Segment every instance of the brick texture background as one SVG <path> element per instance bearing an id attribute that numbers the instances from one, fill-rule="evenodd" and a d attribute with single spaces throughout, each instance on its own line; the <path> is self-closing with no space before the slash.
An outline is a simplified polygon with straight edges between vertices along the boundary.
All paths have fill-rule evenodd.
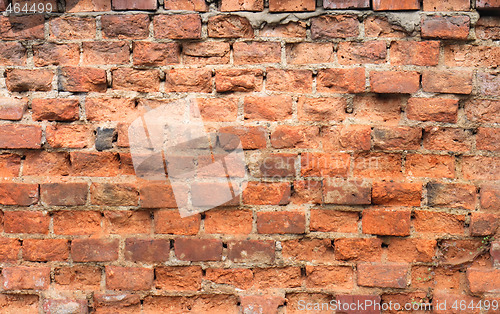
<path id="1" fill-rule="evenodd" d="M 499 240 L 500 178 L 500 2 L 492 0 L 415 1 L 363 0 L 226 0 L 206 2 L 202 0 L 70 0 L 53 2 L 60 12 L 0 18 L 0 313 L 296 313 L 299 300 L 322 302 L 371 299 L 377 302 L 423 302 L 499 300 L 500 292 L 500 244 Z M 243 194 L 230 204 L 181 220 L 169 184 L 138 179 L 133 172 L 126 127 L 142 113 L 166 100 L 188 96 L 198 99 L 207 126 L 241 136 L 251 181 Z M 1 10 L 13 2 L 1 0 Z M 475 309 L 468 313 L 494 313 Z"/>

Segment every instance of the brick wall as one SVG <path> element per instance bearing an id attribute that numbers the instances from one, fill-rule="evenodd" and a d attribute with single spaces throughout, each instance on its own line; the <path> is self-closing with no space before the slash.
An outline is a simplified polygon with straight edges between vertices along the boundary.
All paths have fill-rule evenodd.
<path id="1" fill-rule="evenodd" d="M 0 313 L 173 313 L 190 311 L 200 313 L 294 313 L 302 302 L 356 301 L 433 303 L 436 311 L 438 302 L 499 300 L 500 296 L 500 243 L 498 238 L 500 183 L 500 2 L 495 0 L 407 1 L 372 0 L 224 0 L 220 1 L 184 0 L 71 0 L 51 2 L 60 13 L 23 16 L 0 16 L 0 261 L 1 272 Z M 198 99 L 207 127 L 239 135 L 246 153 L 250 183 L 236 202 L 181 220 L 169 184 L 136 178 L 127 138 L 128 125 L 149 108 L 186 96 Z M 1 0 L 0 8 L 5 8 L 11 1 Z"/>

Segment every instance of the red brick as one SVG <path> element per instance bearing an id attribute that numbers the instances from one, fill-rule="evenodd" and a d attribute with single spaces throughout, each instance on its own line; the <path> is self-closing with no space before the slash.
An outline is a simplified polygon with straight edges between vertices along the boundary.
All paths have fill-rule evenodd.
<path id="1" fill-rule="evenodd" d="M 486 184 L 482 186 L 481 187 L 480 194 L 480 198 L 481 208 L 484 210 L 490 210 L 494 211 L 500 208 L 500 187 L 497 186 L 492 184 Z"/>
<path id="2" fill-rule="evenodd" d="M 422 289 L 426 289 L 433 288 L 437 292 L 446 292 L 450 293 L 456 291 L 460 289 L 460 282 L 462 277 L 461 273 L 447 267 L 439 267 L 417 266 L 412 266 L 412 287 Z"/>
<path id="3" fill-rule="evenodd" d="M 443 212 L 439 212 L 423 211 L 419 210 L 415 212 L 415 219 L 413 223 L 415 231 L 422 233 L 445 234 L 464 234 L 465 215 L 456 215 L 448 213 Z"/>
<path id="4" fill-rule="evenodd" d="M 278 42 L 237 42 L 233 44 L 233 52 L 234 64 L 250 64 L 273 63 L 281 63 L 281 44 Z"/>
<path id="5" fill-rule="evenodd" d="M 111 294 L 99 293 L 94 293 L 94 306 L 97 313 L 119 313 L 132 314 L 141 311 L 141 303 L 140 296 L 136 294 L 130 294 L 118 293 L 116 292 Z"/>
<path id="6" fill-rule="evenodd" d="M 500 129 L 496 128 L 478 128 L 478 131 L 476 135 L 476 148 L 481 150 L 496 151 L 500 151 Z"/>
<path id="7" fill-rule="evenodd" d="M 161 210 L 155 212 L 155 233 L 162 234 L 194 235 L 198 233 L 200 225 L 200 215 L 195 215 L 184 218 L 181 218 L 177 210 Z"/>
<path id="8" fill-rule="evenodd" d="M 91 200 L 92 204 L 100 205 L 119 206 L 136 206 L 138 202 L 138 192 L 136 187 L 134 184 L 122 183 L 112 184 L 114 183 L 92 183 L 90 190 L 91 196 Z"/>
<path id="9" fill-rule="evenodd" d="M 497 293 L 500 289 L 500 270 L 496 269 L 469 268 L 467 271 L 467 278 L 470 290 L 474 293 Z"/>
<path id="10" fill-rule="evenodd" d="M 169 1 L 164 1 L 164 6 L 165 10 L 184 10 L 191 11 L 206 12 L 208 9 L 208 4 L 203 0 L 167 0 Z"/>
<path id="11" fill-rule="evenodd" d="M 216 71 L 215 82 L 217 92 L 221 93 L 228 92 L 244 92 L 259 91 L 262 89 L 263 79 L 263 71 L 259 69 L 222 69 Z"/>
<path id="12" fill-rule="evenodd" d="M 49 26 L 50 38 L 53 39 L 63 40 L 66 39 L 92 39 L 96 38 L 96 21 L 94 17 L 69 16 L 53 17 L 49 22 Z"/>
<path id="13" fill-rule="evenodd" d="M 18 258 L 19 252 L 21 248 L 21 243 L 19 240 L 10 238 L 0 238 L 0 261 L 4 262 L 11 261 L 16 261 Z"/>
<path id="14" fill-rule="evenodd" d="M 439 207 L 454 208 L 467 209 L 471 210 L 475 208 L 476 192 L 476 187 L 472 185 L 458 184 L 445 184 L 430 182 L 426 184 L 428 205 L 432 207 Z"/>
<path id="15" fill-rule="evenodd" d="M 39 296 L 35 295 L 23 294 L 0 294 L 0 308 L 4 309 L 8 309 L 9 312 L 5 313 L 24 313 L 35 314 L 39 312 L 38 305 L 39 307 Z"/>
<path id="16" fill-rule="evenodd" d="M 256 156 L 257 160 L 249 166 L 253 175 L 256 177 L 268 177 L 281 178 L 294 176 L 296 172 L 295 168 L 295 164 L 298 157 L 298 154 L 288 154 L 284 153 L 270 154 L 264 153 Z"/>
<path id="17" fill-rule="evenodd" d="M 353 289 L 354 285 L 354 272 L 351 266 L 312 266 L 306 265 L 306 287 L 311 288 L 334 289 L 337 290 L 348 290 Z"/>
<path id="18" fill-rule="evenodd" d="M 311 33 L 312 39 L 347 38 L 355 37 L 359 36 L 359 22 L 357 17 L 353 15 L 325 15 L 317 17 L 311 19 Z"/>
<path id="19" fill-rule="evenodd" d="M 476 3 L 476 8 L 481 9 L 496 9 L 500 8 L 500 2 L 497 0 L 478 0 Z"/>
<path id="20" fill-rule="evenodd" d="M 301 292 L 294 292 L 290 293 L 286 293 L 287 304 L 286 305 L 286 313 L 296 314 L 305 313 L 304 308 L 301 304 L 301 302 L 312 304 L 327 304 L 334 299 L 333 295 L 327 293 Z M 309 313 L 329 313 L 326 311 L 321 312 L 315 311 L 309 311 Z"/>
<path id="21" fill-rule="evenodd" d="M 117 42 L 83 42 L 82 45 L 83 46 L 82 63 L 84 65 L 99 65 L 120 64 L 124 64 L 129 63 L 130 54 L 129 47 L 128 43 L 123 41 Z"/>
<path id="22" fill-rule="evenodd" d="M 334 248 L 330 239 L 308 239 L 305 238 L 301 239 L 287 240 L 282 242 L 282 255 L 285 260 L 290 261 L 296 261 L 329 262 L 334 260 Z"/>
<path id="23" fill-rule="evenodd" d="M 347 125 L 343 126 L 325 127 L 321 129 L 322 141 L 323 149 L 326 151 L 347 151 L 366 150 L 370 150 L 371 146 L 371 127 L 366 125 Z"/>
<path id="24" fill-rule="evenodd" d="M 157 289 L 165 290 L 170 291 L 197 291 L 201 289 L 201 286 L 203 274 L 202 270 L 200 266 L 190 266 L 180 267 L 177 266 L 173 267 L 155 267 L 155 284 Z"/>
<path id="25" fill-rule="evenodd" d="M 266 129 L 260 126 L 236 126 L 234 127 L 224 127 L 219 129 L 219 140 L 222 147 L 232 147 L 233 143 L 229 141 L 231 141 L 233 137 L 225 138 L 223 134 L 225 133 L 238 136 L 241 142 L 243 149 L 254 149 L 265 148 L 267 145 L 266 139 L 268 136 Z"/>
<path id="26" fill-rule="evenodd" d="M 196 103 L 200 112 L 203 121 L 224 122 L 232 122 L 236 121 L 238 112 L 238 98 L 207 98 L 209 99 L 200 98 L 196 99 Z"/>
<path id="27" fill-rule="evenodd" d="M 120 90 L 129 90 L 141 92 L 155 92 L 159 91 L 160 79 L 160 74 L 159 70 L 139 70 L 128 68 L 121 68 L 112 71 L 113 81 L 112 85 L 113 89 Z"/>
<path id="28" fill-rule="evenodd" d="M 252 222 L 253 220 L 251 211 L 241 210 L 212 210 L 208 212 L 207 211 L 204 223 L 206 233 L 225 234 L 247 234 L 251 233 L 252 229 Z"/>
<path id="29" fill-rule="evenodd" d="M 291 188 L 289 183 L 281 182 L 270 183 L 262 182 L 249 182 L 246 189 L 243 192 L 243 203 L 253 205 L 284 205 L 289 203 L 290 198 Z"/>
<path id="30" fill-rule="evenodd" d="M 222 0 L 220 8 L 222 12 L 241 11 L 262 11 L 264 8 L 264 1 L 262 0 L 236 1 L 238 0 Z"/>
<path id="31" fill-rule="evenodd" d="M 149 42 L 135 41 L 133 44 L 133 59 L 134 65 L 145 66 L 161 66 L 180 63 L 179 57 L 180 53 L 180 45 L 176 43 L 163 43 Z"/>
<path id="32" fill-rule="evenodd" d="M 91 266 L 79 265 L 80 266 L 62 267 L 58 267 L 54 269 L 54 280 L 56 287 L 61 288 L 65 290 L 75 289 L 80 290 L 99 290 L 101 279 L 101 269 L 95 266 Z"/>
<path id="33" fill-rule="evenodd" d="M 363 43 L 347 42 L 340 42 L 338 48 L 337 53 L 338 59 L 340 64 L 350 65 L 355 64 L 380 64 L 386 62 L 387 52 L 386 43 L 382 41 L 368 41 Z"/>
<path id="34" fill-rule="evenodd" d="M 4 97 L 6 98 L 0 97 L 0 120 L 12 120 L 14 121 L 21 120 L 28 106 L 27 99 L 25 98 L 10 98 Z"/>
<path id="35" fill-rule="evenodd" d="M 185 238 L 177 238 L 174 242 L 175 255 L 179 260 L 196 262 L 199 261 L 220 261 L 222 257 L 222 241 L 215 239 L 207 239 Z"/>
<path id="36" fill-rule="evenodd" d="M 106 285 L 107 289 L 114 290 L 131 290 L 135 291 L 144 290 L 148 290 L 152 287 L 154 278 L 153 269 L 146 268 L 132 267 L 106 266 Z"/>
<path id="37" fill-rule="evenodd" d="M 197 92 L 210 93 L 212 90 L 212 75 L 211 70 L 207 69 L 172 69 L 167 72 L 165 72 L 166 76 L 165 81 L 165 92 Z"/>
<path id="38" fill-rule="evenodd" d="M 295 44 L 290 44 L 286 46 L 286 59 L 289 64 L 311 64 L 330 63 L 334 63 L 334 54 L 333 45 L 330 43 L 297 43 Z"/>
<path id="39" fill-rule="evenodd" d="M 306 223 L 304 214 L 299 212 L 257 212 L 257 232 L 261 234 L 279 234 L 298 233 L 300 234 L 305 232 L 305 225 Z"/>
<path id="40" fill-rule="evenodd" d="M 39 197 L 38 184 L 19 183 L 3 182 L 0 185 L 0 205 L 10 205 L 29 206 L 38 203 Z"/>
<path id="41" fill-rule="evenodd" d="M 455 174 L 455 157 L 446 155 L 414 154 L 408 154 L 406 157 L 405 168 L 406 172 L 409 176 L 416 177 L 439 178 L 454 178 Z"/>
<path id="42" fill-rule="evenodd" d="M 68 312 L 73 311 L 76 313 L 83 313 L 88 310 L 88 305 L 86 299 L 81 299 L 60 298 L 56 299 L 45 299 L 43 303 L 43 310 L 47 313 L 56 313 L 59 311 L 66 311 Z"/>
<path id="43" fill-rule="evenodd" d="M 376 96 L 356 96 L 353 103 L 354 105 L 353 112 L 354 118 L 359 124 L 363 123 L 370 124 L 374 123 L 381 124 L 386 124 L 397 125 L 401 117 L 401 100 L 399 97 L 386 95 L 378 95 Z"/>
<path id="44" fill-rule="evenodd" d="M 107 88 L 106 75 L 105 70 L 95 68 L 73 67 L 62 67 L 60 71 L 59 79 L 60 89 L 64 91 L 75 92 L 105 92 Z"/>
<path id="45" fill-rule="evenodd" d="M 70 165 L 68 153 L 64 152 L 48 152 L 43 150 L 41 151 L 30 151 L 26 153 L 23 171 L 23 176 L 67 176 L 69 172 Z"/>
<path id="46" fill-rule="evenodd" d="M 391 206 L 420 206 L 422 194 L 422 183 L 399 183 L 391 181 L 374 182 L 372 190 L 372 204 Z"/>
<path id="47" fill-rule="evenodd" d="M 92 235 L 97 234 L 101 232 L 101 213 L 94 211 L 60 211 L 54 213 L 53 217 L 54 231 L 55 234 L 72 235 Z"/>
<path id="48" fill-rule="evenodd" d="M 358 8 L 370 8 L 370 1 L 368 0 L 324 0 L 323 3 L 323 7 L 326 9 L 339 9 Z"/>
<path id="49" fill-rule="evenodd" d="M 41 15 L 25 16 L 0 16 L 0 38 L 4 40 L 29 40 L 44 39 L 44 16 L 40 14 Z"/>
<path id="50" fill-rule="evenodd" d="M 232 269 L 215 269 L 211 268 L 207 270 L 205 279 L 217 284 L 222 285 L 229 285 L 233 286 L 237 288 L 246 290 L 252 286 L 253 276 L 253 272 L 249 269 L 240 268 Z"/>
<path id="51" fill-rule="evenodd" d="M 177 204 L 173 192 L 172 186 L 168 184 L 160 183 L 150 183 L 144 185 L 140 187 L 139 191 L 140 197 L 141 207 L 146 208 L 176 208 Z"/>
<path id="52" fill-rule="evenodd" d="M 331 154 L 327 153 L 301 153 L 301 175 L 304 177 L 347 177 L 350 166 L 350 155 L 345 153 L 335 153 Z"/>
<path id="53" fill-rule="evenodd" d="M 156 15 L 153 20 L 153 24 L 155 31 L 155 38 L 181 39 L 197 39 L 201 37 L 201 19 L 199 14 L 175 14 L 171 15 Z"/>
<path id="54" fill-rule="evenodd" d="M 308 70 L 284 70 L 278 69 L 271 68 L 267 69 L 266 82 L 266 89 L 270 91 L 274 91 L 287 92 L 292 91 L 298 93 L 307 93 L 312 91 L 312 84 L 313 82 L 312 71 Z"/>
<path id="55" fill-rule="evenodd" d="M 373 0 L 373 8 L 375 11 L 396 10 L 419 10 L 420 8 L 420 4 L 418 0 Z"/>
<path id="56" fill-rule="evenodd" d="M 23 259 L 27 261 L 35 261 L 39 262 L 54 261 L 66 261 L 69 256 L 69 244 L 68 240 L 62 239 L 25 239 L 22 246 L 23 248 Z"/>
<path id="57" fill-rule="evenodd" d="M 389 243 L 387 254 L 387 260 L 394 262 L 407 262 L 411 263 L 420 262 L 432 262 L 434 257 L 436 253 L 436 247 L 437 243 L 436 240 L 426 239 L 416 239 L 396 238 L 392 238 Z"/>
<path id="58" fill-rule="evenodd" d="M 40 189 L 40 193 L 42 202 L 48 205 L 63 206 L 72 206 L 85 205 L 87 201 L 88 193 L 88 183 L 49 183 L 47 184 L 41 184 Z"/>
<path id="59" fill-rule="evenodd" d="M 112 6 L 113 10 L 156 10 L 157 8 L 157 1 L 155 0 L 121 0 L 112 0 Z"/>
<path id="60" fill-rule="evenodd" d="M 500 242 L 498 241 L 493 241 L 492 243 L 491 241 L 490 254 L 494 262 L 494 266 L 498 266 L 498 265 L 500 261 Z"/>
<path id="61" fill-rule="evenodd" d="M 378 238 L 340 238 L 335 240 L 335 252 L 337 260 L 348 261 L 360 261 L 373 262 L 380 261 L 382 256 L 382 241 Z"/>
<path id="62" fill-rule="evenodd" d="M 365 263 L 357 265 L 358 273 L 358 277 L 357 281 L 358 285 L 371 287 L 392 288 L 406 288 L 408 284 L 408 264 L 363 264 Z"/>
<path id="63" fill-rule="evenodd" d="M 437 0 L 424 0 L 423 3 L 423 10 L 426 11 L 469 11 L 469 10 L 471 6 L 471 1 L 469 0 L 453 0 L 445 2 Z"/>
<path id="64" fill-rule="evenodd" d="M 31 211 L 5 211 L 3 219 L 4 221 L 4 231 L 7 233 L 18 233 L 41 234 L 48 234 L 49 230 L 50 217 L 45 212 Z"/>
<path id="65" fill-rule="evenodd" d="M 359 153 L 354 155 L 354 168 L 353 172 L 355 177 L 384 178 L 395 178 L 402 177 L 402 156 L 399 154 L 375 153 Z"/>
<path id="66" fill-rule="evenodd" d="M 348 180 L 328 178 L 324 181 L 323 199 L 325 204 L 350 205 L 356 205 L 371 204 L 371 184 L 363 180 Z"/>
<path id="67" fill-rule="evenodd" d="M 133 15 L 105 15 L 101 16 L 102 33 L 104 38 L 131 39 L 140 39 L 147 38 L 149 34 L 149 27 L 150 21 L 148 15 L 144 14 L 135 14 Z"/>
<path id="68" fill-rule="evenodd" d="M 380 127 L 374 127 L 372 133 L 372 141 L 374 149 L 387 150 L 416 150 L 420 148 L 420 142 L 422 135 L 422 129 L 415 127 L 406 127 L 400 126 L 396 127 L 388 126 L 384 126 Z"/>
<path id="69" fill-rule="evenodd" d="M 13 267 L 4 267 L 2 270 L 3 288 L 6 290 L 44 290 L 48 289 L 50 282 L 50 267 L 41 267 L 19 266 Z"/>
<path id="70" fill-rule="evenodd" d="M 200 65 L 228 64 L 230 60 L 230 47 L 229 43 L 225 42 L 194 42 L 192 43 L 187 43 L 183 44 L 183 61 L 185 64 Z"/>
<path id="71" fill-rule="evenodd" d="M 498 214 L 493 214 L 478 212 L 474 212 L 471 214 L 470 231 L 472 236 L 486 236 L 495 235 L 500 225 L 498 219 L 499 219 Z"/>
<path id="72" fill-rule="evenodd" d="M 407 36 L 407 31 L 401 26 L 389 21 L 387 17 L 375 16 L 370 16 L 365 19 L 364 23 L 365 29 L 365 33 L 366 37 L 375 38 L 403 38 Z"/>
<path id="73" fill-rule="evenodd" d="M 422 38 L 454 39 L 467 39 L 469 34 L 470 24 L 470 17 L 463 15 L 449 16 L 435 15 L 430 16 L 423 16 L 421 22 L 421 32 Z"/>
<path id="74" fill-rule="evenodd" d="M 338 313 L 347 313 L 349 314 L 357 312 L 356 310 L 347 310 L 348 307 L 355 307 L 359 304 L 366 305 L 362 306 L 363 310 L 358 310 L 362 313 L 368 313 L 379 314 L 380 310 L 379 304 L 383 304 L 380 296 L 376 295 L 337 295 L 335 298 L 339 305 L 339 309 Z M 341 308 L 344 306 L 346 307 L 345 311 Z M 346 304 L 341 307 L 340 304 Z M 398 303 L 402 304 L 405 302 L 400 302 Z M 407 299 L 404 300 L 407 301 Z"/>
<path id="75" fill-rule="evenodd" d="M 118 210 L 109 210 L 104 212 L 104 222 L 103 226 L 106 233 L 113 234 L 145 234 L 150 233 L 151 229 L 152 220 L 150 216 L 150 212 L 143 210 L 128 210 L 124 211 Z"/>
<path id="76" fill-rule="evenodd" d="M 352 69 L 327 69 L 319 70 L 317 80 L 318 88 L 317 86 L 318 92 L 341 93 L 361 93 L 365 91 L 365 72 L 364 68 L 354 68 Z"/>
<path id="77" fill-rule="evenodd" d="M 493 16 L 481 16 L 477 22 L 475 30 L 476 30 L 476 36 L 481 39 L 500 39 L 500 20 Z"/>
<path id="78" fill-rule="evenodd" d="M 14 69 L 8 69 L 5 71 L 6 79 L 6 85 L 8 90 L 12 92 L 42 91 L 48 91 L 52 90 L 52 82 L 54 75 L 53 71 L 49 70 L 36 70 Z"/>
<path id="79" fill-rule="evenodd" d="M 396 41 L 391 43 L 390 50 L 391 57 L 389 62 L 394 65 L 406 65 L 429 66 L 434 66 L 438 64 L 440 45 L 439 41 L 424 41 L 420 42 L 412 41 Z"/>
<path id="80" fill-rule="evenodd" d="M 33 120 L 42 121 L 40 120 L 59 121 L 73 121 L 79 119 L 79 103 L 77 99 L 33 99 L 32 104 L 32 116 Z"/>
<path id="81" fill-rule="evenodd" d="M 260 37 L 291 38 L 306 38 L 306 27 L 305 22 L 290 22 L 285 24 L 267 24 L 259 33 Z"/>
<path id="82" fill-rule="evenodd" d="M 273 263 L 275 259 L 275 242 L 268 240 L 233 240 L 227 242 L 228 251 L 227 255 L 228 259 L 235 263 Z"/>
<path id="83" fill-rule="evenodd" d="M 465 45 L 447 45 L 444 50 L 445 54 L 445 65 L 452 67 L 456 66 L 471 67 L 495 67 L 496 64 L 494 60 L 500 58 L 500 47 L 475 46 Z"/>
<path id="84" fill-rule="evenodd" d="M 418 91 L 420 87 L 420 75 L 418 72 L 402 71 L 376 71 L 374 72 L 370 72 L 370 83 L 372 92 L 377 93 L 392 93 L 403 94 L 407 93 L 410 94 L 414 93 Z"/>
<path id="85" fill-rule="evenodd" d="M 457 123 L 458 103 L 458 99 L 440 98 L 419 98 L 413 97 L 408 100 L 406 112 L 408 119 L 422 121 L 431 121 L 440 122 Z"/>
<path id="86" fill-rule="evenodd" d="M 371 209 L 364 209 L 363 214 L 362 221 L 363 233 L 381 235 L 404 236 L 408 236 L 410 233 L 411 214 L 410 210 L 402 209 L 398 210 L 390 209 L 383 209 L 373 208 Z"/>
<path id="87" fill-rule="evenodd" d="M 253 295 L 244 296 L 240 297 L 241 306 L 242 306 L 244 313 L 251 313 L 252 311 L 256 311 L 256 313 L 273 313 L 277 312 L 279 307 L 285 304 L 285 298 L 278 296 L 271 296 Z"/>
<path id="88" fill-rule="evenodd" d="M 110 11 L 111 9 L 111 0 L 101 0 L 85 1 L 71 0 L 67 0 L 66 6 L 68 12 L 89 12 L 106 11 Z"/>
<path id="89" fill-rule="evenodd" d="M 228 14 L 226 15 L 217 15 L 209 18 L 208 23 L 208 36 L 214 38 L 254 38 L 254 31 L 250 22 L 247 18 L 236 15 Z"/>
<path id="90" fill-rule="evenodd" d="M 72 240 L 71 247 L 71 253 L 73 261 L 78 262 L 103 262 L 114 261 L 118 259 L 118 249 L 119 244 L 117 239 L 99 239 L 76 239 Z"/>
<path id="91" fill-rule="evenodd" d="M 108 152 L 70 152 L 70 158 L 72 167 L 71 171 L 71 175 L 76 176 L 85 176 L 106 177 L 117 176 L 119 169 L 119 158 L 117 154 Z"/>
<path id="92" fill-rule="evenodd" d="M 19 176 L 21 165 L 21 156 L 14 154 L 0 154 L 0 177 L 15 177 Z"/>
<path id="93" fill-rule="evenodd" d="M 77 125 L 57 124 L 55 125 L 48 125 L 46 128 L 46 135 L 47 143 L 53 148 L 84 148 L 92 146 L 92 142 L 93 130 L 86 125 Z"/>
<path id="94" fill-rule="evenodd" d="M 452 151 L 459 152 L 463 152 L 471 150 L 472 146 L 473 137 L 470 130 L 466 130 L 457 128 L 448 128 L 432 127 L 428 127 L 424 129 L 423 138 L 423 145 L 425 149 L 440 150 Z"/>
<path id="95" fill-rule="evenodd" d="M 2 42 L 0 45 L 0 65 L 5 66 L 17 66 L 17 65 L 21 66 L 26 65 L 26 61 L 27 57 L 26 50 L 22 44 L 18 42 Z"/>
<path id="96" fill-rule="evenodd" d="M 85 102 L 85 109 L 88 121 L 132 121 L 138 117 L 139 117 L 139 112 L 136 107 L 133 99 L 121 98 L 118 97 L 114 98 L 87 98 Z"/>
<path id="97" fill-rule="evenodd" d="M 340 211 L 328 209 L 312 209 L 310 219 L 310 231 L 327 232 L 352 233 L 357 233 L 358 229 L 359 214 L 356 212 Z"/>
<path id="98" fill-rule="evenodd" d="M 267 268 L 254 268 L 254 288 L 260 290 L 272 288 L 291 288 L 300 287 L 302 283 L 301 271 L 299 267 L 271 267 Z"/>
<path id="99" fill-rule="evenodd" d="M 270 12 L 282 12 L 303 11 L 314 11 L 316 7 L 316 2 L 313 0 L 269 0 L 269 8 Z"/>
<path id="100" fill-rule="evenodd" d="M 149 263 L 156 262 L 164 262 L 169 260 L 170 246 L 170 241 L 167 239 L 145 239 L 129 238 L 125 240 L 125 248 L 124 252 L 125 260 L 133 262 L 145 262 Z"/>
<path id="101" fill-rule="evenodd" d="M 462 70 L 428 70 L 423 72 L 422 77 L 422 89 L 427 92 L 440 93 L 469 94 L 472 92 L 472 71 Z"/>
<path id="102" fill-rule="evenodd" d="M 222 294 L 204 294 L 206 295 L 187 296 L 170 296 L 166 297 L 162 296 L 149 296 L 144 299 L 144 314 L 151 314 L 164 312 L 169 313 L 185 313 L 191 311 L 197 313 L 236 313 L 239 311 L 238 300 L 234 295 Z"/>
<path id="103" fill-rule="evenodd" d="M 480 95 L 493 96 L 500 96 L 500 72 L 494 72 L 492 73 L 477 73 L 477 80 L 479 89 L 478 92 Z"/>

